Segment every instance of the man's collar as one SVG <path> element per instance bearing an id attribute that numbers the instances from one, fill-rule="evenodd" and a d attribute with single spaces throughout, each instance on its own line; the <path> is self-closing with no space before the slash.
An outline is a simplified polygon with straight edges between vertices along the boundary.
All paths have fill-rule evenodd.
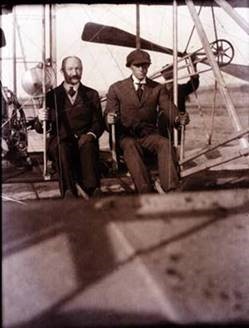
<path id="1" fill-rule="evenodd" d="M 173 87 L 173 83 L 171 82 L 165 84 L 167 90 L 171 90 Z"/>
<path id="2" fill-rule="evenodd" d="M 146 77 L 143 79 L 141 80 L 137 79 L 132 73 L 132 76 L 131 76 L 134 83 L 139 84 L 146 84 Z"/>
<path id="3" fill-rule="evenodd" d="M 76 92 L 77 91 L 80 85 L 80 82 L 76 84 L 73 85 L 68 83 L 65 81 L 63 82 L 63 86 L 67 92 L 68 90 L 69 92 L 69 90 L 72 86 Z"/>

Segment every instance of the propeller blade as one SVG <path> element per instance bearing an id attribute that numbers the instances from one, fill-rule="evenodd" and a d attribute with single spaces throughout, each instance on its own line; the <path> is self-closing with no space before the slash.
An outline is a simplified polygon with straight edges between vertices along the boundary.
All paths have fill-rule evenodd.
<path id="1" fill-rule="evenodd" d="M 229 64 L 223 66 L 219 66 L 219 68 L 221 71 L 226 73 L 232 76 L 236 77 L 245 81 L 249 81 L 249 67 L 248 65 L 244 65 L 238 64 L 229 63 Z M 202 61 L 202 63 L 207 65 L 210 66 L 210 64 L 206 61 Z"/>
<path id="2" fill-rule="evenodd" d="M 1 15 L 12 13 L 13 9 L 13 5 L 3 4 L 1 6 L 0 16 Z"/>
<path id="3" fill-rule="evenodd" d="M 231 63 L 225 66 L 220 67 L 220 70 L 233 76 L 249 82 L 249 66 L 237 64 L 233 64 Z"/>
<path id="4" fill-rule="evenodd" d="M 4 32 L 0 27 L 0 47 L 4 47 L 6 45 L 6 41 Z"/>
<path id="5" fill-rule="evenodd" d="M 114 45 L 126 47 L 136 48 L 136 36 L 128 32 L 122 30 L 115 27 L 104 25 L 88 22 L 85 26 L 82 33 L 81 39 L 84 41 Z M 173 50 L 156 44 L 141 38 L 140 39 L 141 48 L 146 50 L 155 51 L 171 55 L 173 55 Z M 178 52 L 178 57 L 183 57 L 185 54 Z"/>

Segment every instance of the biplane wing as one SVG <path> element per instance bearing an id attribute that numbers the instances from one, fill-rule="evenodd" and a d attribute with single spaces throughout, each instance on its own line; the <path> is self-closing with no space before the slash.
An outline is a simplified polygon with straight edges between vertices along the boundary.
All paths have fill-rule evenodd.
<path id="1" fill-rule="evenodd" d="M 219 7 L 219 6 L 215 0 L 194 0 L 195 6 L 211 7 L 211 6 L 215 7 Z M 248 0 L 226 0 L 226 2 L 230 4 L 232 7 L 237 8 L 244 8 L 248 7 Z M 157 5 L 172 6 L 173 2 L 173 0 L 163 1 L 154 0 L 150 0 L 149 3 L 151 5 Z M 186 1 L 184 0 L 177 0 L 177 5 L 186 5 Z M 142 4 L 148 4 L 148 1 L 146 0 L 140 0 L 139 3 Z M 119 0 L 118 3 L 121 4 L 127 4 L 127 1 Z M 138 3 L 138 1 L 129 1 L 130 4 L 134 4 Z"/>

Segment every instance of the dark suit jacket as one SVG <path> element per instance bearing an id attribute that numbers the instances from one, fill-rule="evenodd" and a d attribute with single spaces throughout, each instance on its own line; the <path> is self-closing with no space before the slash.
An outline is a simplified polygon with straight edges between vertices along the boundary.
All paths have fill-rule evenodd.
<path id="1" fill-rule="evenodd" d="M 164 86 L 152 80 L 147 78 L 142 97 L 140 102 L 137 96 L 136 91 L 134 87 L 132 78 L 130 77 L 125 80 L 119 81 L 110 86 L 107 97 L 107 103 L 105 111 L 105 116 L 110 112 L 118 113 L 119 119 L 117 126 L 118 133 L 116 137 L 121 138 L 125 136 L 141 137 L 153 133 L 157 133 L 157 121 L 159 112 L 163 110 L 169 126 L 174 126 L 175 119 L 177 115 L 177 109 L 174 104 L 170 101 L 166 90 Z"/>
<path id="2" fill-rule="evenodd" d="M 178 84 L 178 110 L 181 112 L 186 112 L 186 100 L 187 96 L 197 89 L 199 86 L 199 75 L 195 75 L 197 76 L 193 76 L 187 83 L 182 84 Z M 173 101 L 173 84 L 172 87 L 168 90 L 171 101 Z"/>
<path id="3" fill-rule="evenodd" d="M 86 86 L 82 84 L 80 84 L 78 91 L 84 102 L 84 107 L 82 107 L 82 111 L 85 113 L 83 121 L 81 118 L 81 126 L 77 134 L 79 136 L 88 132 L 92 132 L 99 138 L 104 130 L 104 124 L 99 96 L 97 91 Z M 46 95 L 46 107 L 49 108 L 49 120 L 51 127 L 50 135 L 50 139 L 48 143 L 48 146 L 55 143 L 57 132 L 56 122 L 58 117 L 58 127 L 59 131 L 62 123 L 62 119 L 63 115 L 64 105 L 67 95 L 62 83 L 61 85 L 50 91 Z M 42 133 L 42 129 L 41 125 L 37 125 L 35 130 L 39 133 Z M 58 116 L 56 119 L 56 115 Z"/>

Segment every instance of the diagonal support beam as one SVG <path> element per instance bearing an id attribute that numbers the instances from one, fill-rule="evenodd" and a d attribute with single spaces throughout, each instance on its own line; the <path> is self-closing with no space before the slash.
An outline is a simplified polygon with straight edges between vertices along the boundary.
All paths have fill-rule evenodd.
<path id="1" fill-rule="evenodd" d="M 216 80 L 218 84 L 219 90 L 224 101 L 229 115 L 232 121 L 234 128 L 236 132 L 240 132 L 242 129 L 242 127 L 238 116 L 229 93 L 225 84 L 225 82 L 221 73 L 218 65 L 215 59 L 215 56 L 210 48 L 208 39 L 196 10 L 192 0 L 185 0 L 186 4 L 188 7 L 189 11 L 197 30 L 202 45 L 205 50 L 207 57 L 209 63 L 212 68 L 213 73 Z M 248 139 L 244 138 L 240 138 L 240 144 L 243 149 L 249 147 Z"/>
<path id="2" fill-rule="evenodd" d="M 223 146 L 237 139 L 238 139 L 244 135 L 249 134 L 249 127 L 241 132 L 235 134 L 226 140 L 219 143 L 215 145 L 199 151 L 191 156 L 190 156 L 179 162 L 180 165 L 184 165 L 183 164 L 193 160 L 207 153 L 215 150 L 222 146 Z"/>
<path id="3" fill-rule="evenodd" d="M 215 0 L 215 2 L 233 19 L 249 36 L 249 24 L 242 16 L 237 13 L 234 9 L 227 1 L 221 0 Z"/>
<path id="4" fill-rule="evenodd" d="M 242 150 L 238 150 L 227 156 L 216 159 L 210 160 L 205 163 L 193 168 L 188 169 L 181 172 L 181 176 L 182 178 L 185 177 L 201 172 L 214 167 L 221 165 L 240 158 L 243 156 L 247 156 L 248 159 L 249 152 L 249 148 L 243 148 Z"/>

